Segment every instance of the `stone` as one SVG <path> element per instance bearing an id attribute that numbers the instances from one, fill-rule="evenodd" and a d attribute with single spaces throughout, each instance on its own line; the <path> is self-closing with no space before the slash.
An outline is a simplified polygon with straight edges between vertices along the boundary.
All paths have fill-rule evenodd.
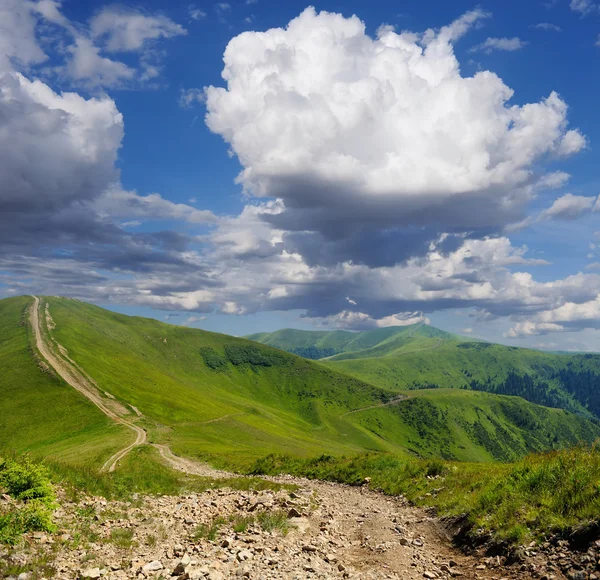
<path id="1" fill-rule="evenodd" d="M 418 538 L 417 538 L 413 540 L 412 544 L 418 547 L 422 547 L 424 545 L 423 542 L 423 541 Z"/>
<path id="2" fill-rule="evenodd" d="M 288 516 L 287 514 L 288 519 L 301 517 L 301 513 L 294 507 L 292 507 L 288 512 Z"/>
<path id="3" fill-rule="evenodd" d="M 84 579 L 97 579 L 101 577 L 100 570 L 98 567 L 94 567 L 96 568 L 92 568 L 88 569 L 81 573 L 81 578 Z"/>
<path id="4" fill-rule="evenodd" d="M 423 573 L 423 577 L 429 580 L 433 580 L 437 578 L 438 577 L 436 573 L 430 571 L 426 571 Z"/>
<path id="5" fill-rule="evenodd" d="M 150 562 L 143 566 L 142 569 L 143 572 L 153 572 L 158 571 L 163 569 L 163 566 L 161 562 L 157 560 Z"/>

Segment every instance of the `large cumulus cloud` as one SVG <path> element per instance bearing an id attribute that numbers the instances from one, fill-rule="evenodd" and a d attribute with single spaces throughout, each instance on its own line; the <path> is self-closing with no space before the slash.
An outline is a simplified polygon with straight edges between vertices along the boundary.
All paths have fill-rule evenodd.
<path id="1" fill-rule="evenodd" d="M 476 9 L 440 31 L 396 34 L 390 27 L 381 27 L 376 38 L 369 37 L 360 19 L 308 9 L 282 29 L 244 33 L 231 40 L 224 55 L 226 88 L 206 88 L 207 125 L 226 140 L 244 168 L 237 179 L 251 196 L 282 198 L 286 210 L 269 219 L 287 232 L 314 232 L 335 243 L 323 257 L 324 262 L 351 260 L 371 264 L 379 253 L 365 251 L 366 239 L 372 231 L 396 230 L 387 234 L 402 251 L 386 260 L 392 264 L 426 252 L 427 244 L 441 233 L 472 232 L 482 237 L 501 230 L 505 225 L 518 219 L 541 177 L 538 167 L 543 160 L 574 154 L 586 144 L 579 131 L 567 128 L 567 104 L 554 92 L 538 102 L 520 106 L 509 103 L 513 93 L 494 72 L 486 71 L 463 77 L 452 44 L 486 14 Z M 310 241 L 296 235 L 294 245 L 315 260 Z"/>

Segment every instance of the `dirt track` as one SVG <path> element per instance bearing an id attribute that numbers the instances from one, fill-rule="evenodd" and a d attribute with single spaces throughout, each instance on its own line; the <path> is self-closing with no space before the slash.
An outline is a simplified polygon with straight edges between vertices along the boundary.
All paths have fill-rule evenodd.
<path id="1" fill-rule="evenodd" d="M 34 303 L 31 309 L 30 321 L 35 335 L 37 349 L 42 356 L 53 369 L 60 376 L 71 386 L 87 398 L 112 420 L 132 430 L 136 435 L 135 441 L 116 453 L 106 461 L 100 471 L 113 472 L 118 462 L 133 448 L 146 443 L 147 436 L 145 430 L 125 419 L 116 412 L 114 403 L 105 399 L 99 394 L 98 390 L 68 358 L 65 354 L 58 354 L 57 351 L 66 354 L 66 350 L 57 343 L 55 347 L 47 341 L 42 330 L 39 313 L 40 303 L 39 298 L 33 295 Z"/>

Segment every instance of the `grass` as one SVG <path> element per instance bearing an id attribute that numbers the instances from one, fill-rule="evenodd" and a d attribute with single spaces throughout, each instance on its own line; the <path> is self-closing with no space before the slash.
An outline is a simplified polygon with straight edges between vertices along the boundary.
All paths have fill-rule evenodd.
<path id="1" fill-rule="evenodd" d="M 176 495 L 193 492 L 197 493 L 211 489 L 228 488 L 245 491 L 252 490 L 269 490 L 292 489 L 296 486 L 278 484 L 259 478 L 236 477 L 219 479 L 186 475 L 170 469 L 161 463 L 154 449 L 148 446 L 135 448 L 123 461 L 121 468 L 112 473 L 99 473 L 91 468 L 76 467 L 56 462 L 46 462 L 53 481 L 65 488 L 69 498 L 75 500 L 83 493 L 102 496 L 108 499 L 128 500 L 132 498 L 133 494 Z"/>
<path id="2" fill-rule="evenodd" d="M 235 533 L 243 533 L 247 531 L 248 527 L 254 523 L 254 517 L 237 514 L 231 518 L 232 528 Z"/>
<path id="3" fill-rule="evenodd" d="M 133 536 L 134 538 L 134 530 L 128 529 L 118 528 L 118 529 L 112 529 L 109 537 L 107 541 L 114 545 L 118 548 L 126 550 L 131 549 L 134 545 Z"/>
<path id="4" fill-rule="evenodd" d="M 288 522 L 287 513 L 282 510 L 275 510 L 273 511 L 265 511 L 257 513 L 257 520 L 263 530 L 267 532 L 271 532 L 275 530 L 280 530 L 285 536 L 288 531 Z"/>
<path id="5" fill-rule="evenodd" d="M 196 526 L 196 528 L 193 534 L 193 538 L 196 540 L 205 539 L 211 541 L 215 541 L 218 537 L 220 528 L 226 523 L 225 519 L 221 517 L 215 517 L 210 523 L 206 524 L 203 523 Z"/>

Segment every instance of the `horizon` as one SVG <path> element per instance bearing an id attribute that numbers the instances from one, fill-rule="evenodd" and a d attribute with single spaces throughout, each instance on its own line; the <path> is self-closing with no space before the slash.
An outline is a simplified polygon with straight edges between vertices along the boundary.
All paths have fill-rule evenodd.
<path id="1" fill-rule="evenodd" d="M 244 338 L 252 341 L 251 336 L 259 334 L 274 334 L 281 331 L 308 332 L 318 332 L 326 334 L 332 332 L 342 332 L 353 333 L 370 332 L 395 328 L 400 329 L 414 327 L 427 326 L 469 340 L 481 341 L 502 346 L 515 346 L 500 340 L 494 340 L 480 339 L 474 336 L 456 334 L 427 322 L 419 322 L 401 326 L 389 327 L 382 327 L 373 329 L 363 330 L 342 329 L 336 328 L 302 329 L 290 327 L 277 328 L 271 331 L 260 331 L 239 335 L 214 331 L 196 327 L 192 325 L 185 325 L 172 323 L 161 319 L 155 316 L 144 316 L 133 314 L 129 314 L 110 307 L 110 305 L 104 306 L 91 302 L 87 302 L 89 304 L 120 314 L 127 316 L 138 316 L 146 319 L 155 320 L 164 324 L 169 324 L 175 326 L 183 326 L 196 330 L 210 332 L 214 332 L 238 338 Z M 522 348 L 557 354 L 595 354 L 600 353 L 598 350 L 568 350 L 539 348 L 524 346 L 517 347 Z M 86 302 L 78 299 L 67 296 L 51 295 L 37 297 L 41 298 L 53 298 L 75 300 L 86 303 Z"/>
<path id="2" fill-rule="evenodd" d="M 552 352 L 598 352 L 600 341 L 600 181 L 595 143 L 600 139 L 600 125 L 595 96 L 600 88 L 600 3 L 596 0 L 539 0 L 523 6 L 518 2 L 404 2 L 401 14 L 392 0 L 307 3 L 241 0 L 226 3 L 150 0 L 141 9 L 137 3 L 0 0 L 0 125 L 5 129 L 0 138 L 0 298 L 23 294 L 66 295 L 122 313 L 238 336 L 283 329 L 356 331 L 421 323 L 489 342 Z"/>

